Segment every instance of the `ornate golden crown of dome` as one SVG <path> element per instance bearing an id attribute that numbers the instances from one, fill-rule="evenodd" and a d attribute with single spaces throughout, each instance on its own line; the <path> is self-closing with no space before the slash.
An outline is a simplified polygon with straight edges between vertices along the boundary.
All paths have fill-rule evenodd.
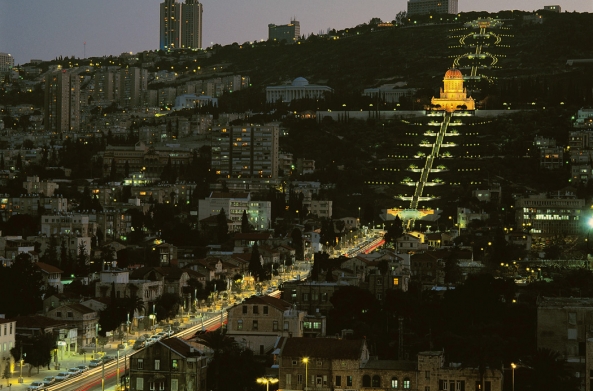
<path id="1" fill-rule="evenodd" d="M 444 77 L 446 79 L 463 79 L 463 76 L 460 70 L 453 68 L 454 69 L 449 69 L 446 73 Z"/>

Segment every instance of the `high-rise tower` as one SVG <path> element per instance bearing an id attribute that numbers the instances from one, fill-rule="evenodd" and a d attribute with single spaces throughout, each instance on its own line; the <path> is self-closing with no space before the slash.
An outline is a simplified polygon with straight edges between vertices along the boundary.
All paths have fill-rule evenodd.
<path id="1" fill-rule="evenodd" d="M 188 0 L 182 5 L 181 40 L 181 47 L 183 48 L 202 49 L 202 21 L 203 5 L 197 0 Z"/>
<path id="2" fill-rule="evenodd" d="M 172 49 L 181 47 L 181 5 L 174 0 L 166 0 L 160 4 L 160 50 Z"/>
<path id="3" fill-rule="evenodd" d="M 160 49 L 164 50 L 180 48 L 202 48 L 202 21 L 203 5 L 197 0 L 186 0 L 184 4 L 179 3 L 174 0 L 165 0 L 160 6 Z"/>
<path id="4" fill-rule="evenodd" d="M 73 70 L 60 70 L 46 76 L 45 85 L 44 114 L 44 118 L 45 130 L 50 131 L 60 132 L 67 131 L 75 131 L 79 129 L 80 121 L 80 90 L 79 75 Z"/>

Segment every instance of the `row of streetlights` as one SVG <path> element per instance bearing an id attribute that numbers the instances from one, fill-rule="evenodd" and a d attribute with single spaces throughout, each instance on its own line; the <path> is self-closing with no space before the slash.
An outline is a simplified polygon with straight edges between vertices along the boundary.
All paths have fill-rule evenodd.
<path id="1" fill-rule="evenodd" d="M 269 377 L 262 377 L 257 379 L 257 383 L 266 385 L 266 391 L 269 391 L 269 385 L 277 383 L 280 379 Z M 301 360 L 305 365 L 306 372 L 305 379 L 305 391 L 309 390 L 308 389 L 308 367 L 309 359 L 310 358 L 306 357 Z M 514 372 L 517 367 L 517 364 L 511 363 L 512 377 L 512 391 L 514 391 Z"/>
<path id="2" fill-rule="evenodd" d="M 260 377 L 262 378 L 257 378 L 257 383 L 266 385 L 266 391 L 269 391 L 269 385 L 277 383 L 279 379 L 271 377 Z M 305 391 L 307 391 L 308 387 L 308 367 L 309 359 L 310 358 L 306 357 L 301 360 L 305 365 L 306 372 L 305 377 Z"/>

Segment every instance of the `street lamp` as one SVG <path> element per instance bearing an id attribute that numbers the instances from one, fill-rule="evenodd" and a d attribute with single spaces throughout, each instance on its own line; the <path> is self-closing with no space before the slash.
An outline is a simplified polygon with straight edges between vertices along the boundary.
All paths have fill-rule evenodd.
<path id="1" fill-rule="evenodd" d="M 512 376 L 512 391 L 514 391 L 514 371 L 517 366 L 516 364 L 512 363 L 511 362 Z"/>
<path id="2" fill-rule="evenodd" d="M 279 381 L 277 378 L 273 378 L 263 377 L 257 379 L 257 383 L 266 385 L 266 391 L 269 391 L 269 384 L 274 384 L 278 382 Z"/>
<path id="3" fill-rule="evenodd" d="M 121 387 L 120 378 L 120 370 L 119 365 L 120 351 L 121 350 L 117 349 L 117 359 L 116 364 L 117 368 L 116 383 L 117 384 L 119 383 Z"/>
<path id="4" fill-rule="evenodd" d="M 307 391 L 308 385 L 308 364 L 309 360 L 308 357 L 306 357 L 302 359 L 302 361 L 305 365 L 306 369 L 305 384 L 305 391 Z"/>

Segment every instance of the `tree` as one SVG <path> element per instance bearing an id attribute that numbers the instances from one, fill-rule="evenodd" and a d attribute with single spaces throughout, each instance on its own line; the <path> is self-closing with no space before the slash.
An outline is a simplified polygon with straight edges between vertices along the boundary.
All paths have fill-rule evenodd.
<path id="1" fill-rule="evenodd" d="M 493 371 L 498 370 L 502 370 L 503 366 L 502 359 L 502 349 L 504 342 L 499 336 L 483 335 L 473 336 L 463 338 L 462 347 L 463 345 L 462 356 L 463 355 L 461 364 L 462 368 L 472 368 L 478 370 L 480 377 L 480 390 L 484 390 L 484 380 L 487 370 Z"/>
<path id="2" fill-rule="evenodd" d="M 31 376 L 32 367 L 36 367 L 39 374 L 39 367 L 47 366 L 51 363 L 52 353 L 56 346 L 57 335 L 50 333 L 42 333 L 34 336 L 25 343 L 21 340 L 17 339 L 15 347 L 10 350 L 10 352 L 16 362 L 21 361 L 21 353 L 22 351 L 24 363 L 30 364 L 29 371 L 29 376 Z"/>
<path id="3" fill-rule="evenodd" d="M 303 242 L 301 230 L 298 228 L 294 228 L 291 233 L 292 245 L 295 249 L 295 256 L 296 260 L 302 260 L 304 259 L 304 255 Z"/>
<path id="4" fill-rule="evenodd" d="M 384 238 L 386 243 L 395 243 L 396 240 L 403 235 L 403 227 L 402 222 L 398 214 L 393 221 L 387 228 Z"/>
<path id="5" fill-rule="evenodd" d="M 76 264 L 77 268 L 79 271 L 83 271 L 87 269 L 88 260 L 88 256 L 85 243 L 83 242 L 82 241 L 78 248 L 78 254 Z"/>
<path id="6" fill-rule="evenodd" d="M 64 269 L 68 275 L 71 271 L 71 268 L 68 261 L 68 250 L 66 246 L 66 242 L 67 241 L 63 240 L 60 245 L 60 267 Z"/>
<path id="7" fill-rule="evenodd" d="M 213 357 L 210 365 L 213 369 L 214 374 L 213 378 L 214 382 L 214 390 L 220 390 L 219 386 L 221 375 L 220 370 L 224 356 L 229 352 L 237 347 L 237 344 L 234 339 L 227 336 L 221 327 L 220 329 L 197 336 L 197 341 L 213 351 Z M 224 377 L 228 377 L 229 373 L 225 373 Z M 209 385 L 210 388 L 213 385 Z"/>
<path id="8" fill-rule="evenodd" d="M 16 170 L 22 170 L 23 167 L 22 160 L 20 152 L 17 155 L 15 166 Z"/>
<path id="9" fill-rule="evenodd" d="M 399 24 L 404 24 L 406 20 L 407 16 L 407 12 L 405 11 L 402 11 L 398 12 L 395 18 L 396 23 Z"/>
<path id="10" fill-rule="evenodd" d="M 42 278 L 37 266 L 32 262 L 29 254 L 21 253 L 15 259 L 11 267 L 1 269 L 0 275 L 0 287 L 3 287 L 3 292 L 0 296 L 0 307 L 7 317 L 11 317 L 19 315 L 23 316 L 35 313 L 42 308 L 42 303 L 41 299 L 43 291 Z"/>
<path id="11" fill-rule="evenodd" d="M 218 243 L 222 244 L 226 242 L 228 233 L 228 224 L 226 214 L 224 208 L 221 208 L 221 209 L 217 217 L 217 237 Z"/>
<path id="12" fill-rule="evenodd" d="M 10 383 L 9 380 L 11 376 L 10 365 L 10 361 L 6 361 L 5 364 L 4 369 L 2 374 L 2 378 L 5 379 L 6 379 L 7 387 Z"/>
<path id="13" fill-rule="evenodd" d="M 250 227 L 248 217 L 246 210 L 244 210 L 243 213 L 241 223 L 241 232 L 244 233 L 249 233 L 250 231 Z"/>
<path id="14" fill-rule="evenodd" d="M 113 159 L 111 160 L 110 173 L 110 178 L 111 180 L 115 180 L 117 175 L 117 168 L 115 159 Z"/>
<path id="15" fill-rule="evenodd" d="M 580 389 L 579 384 L 579 379 L 574 377 L 571 370 L 566 361 L 558 352 L 545 348 L 539 348 L 535 355 L 526 360 L 526 366 L 530 369 L 529 380 L 526 385 L 525 389 L 541 391 L 549 391 L 562 389 L 568 391 L 576 391 Z"/>
<path id="16" fill-rule="evenodd" d="M 455 284 L 460 282 L 463 276 L 461 268 L 459 265 L 455 249 L 450 254 L 445 261 L 444 270 L 445 275 L 444 280 L 445 284 Z"/>
<path id="17" fill-rule="evenodd" d="M 124 174 L 125 178 L 128 178 L 130 173 L 130 168 L 129 161 L 127 160 L 125 161 L 124 170 Z"/>
<path id="18" fill-rule="evenodd" d="M 328 326 L 328 330 L 332 330 L 332 332 L 338 332 L 344 329 L 354 329 L 356 332 L 357 326 L 361 323 L 368 322 L 375 314 L 378 309 L 378 303 L 375 297 L 370 291 L 354 286 L 344 286 L 335 291 L 330 300 L 333 306 L 328 317 L 331 322 Z"/>
<path id="19" fill-rule="evenodd" d="M 180 297 L 176 294 L 172 293 L 164 293 L 155 300 L 157 320 L 170 319 L 175 317 L 179 311 L 179 307 L 181 303 Z"/>
<path id="20" fill-rule="evenodd" d="M 261 263 L 260 254 L 258 248 L 257 241 L 252 247 L 251 257 L 249 262 L 248 269 L 251 273 L 254 278 L 261 281 L 264 276 L 264 271 L 263 267 Z"/>

